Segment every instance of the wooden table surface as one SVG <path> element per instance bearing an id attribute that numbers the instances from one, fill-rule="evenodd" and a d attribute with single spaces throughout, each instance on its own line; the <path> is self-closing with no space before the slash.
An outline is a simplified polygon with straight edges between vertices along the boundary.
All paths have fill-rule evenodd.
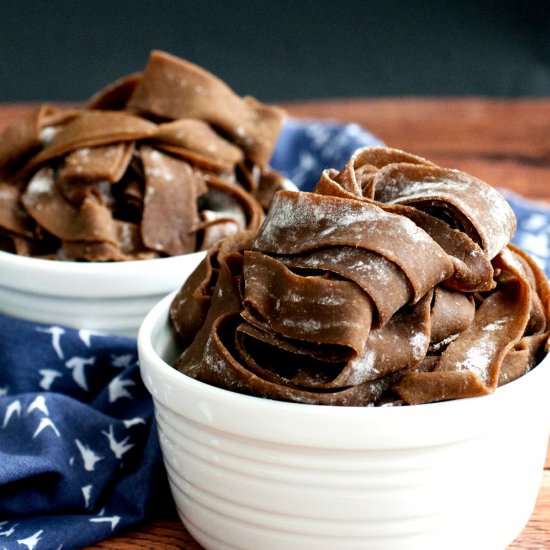
<path id="1" fill-rule="evenodd" d="M 388 144 L 424 156 L 440 165 L 462 169 L 498 187 L 504 187 L 530 198 L 550 202 L 550 99 L 524 100 L 490 100 L 479 98 L 457 99 L 358 99 L 296 103 L 285 105 L 290 115 L 298 117 L 356 122 L 372 132 Z M 166 517 L 149 521 L 133 531 L 89 547 L 95 549 L 128 550 L 138 548 L 199 550 L 200 546 L 190 537 L 173 512 Z M 508 550 L 541 550 L 550 547 L 550 458 L 549 454 L 536 507 L 527 526 Z M 21 115 L 29 107 L 18 105 L 0 106 L 0 128 Z"/>

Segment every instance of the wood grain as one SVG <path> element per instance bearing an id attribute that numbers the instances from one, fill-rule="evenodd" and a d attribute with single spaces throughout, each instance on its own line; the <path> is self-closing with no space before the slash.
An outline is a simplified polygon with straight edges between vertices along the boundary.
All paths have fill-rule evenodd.
<path id="1" fill-rule="evenodd" d="M 550 203 L 550 99 L 530 100 L 489 100 L 481 98 L 457 99 L 358 99 L 304 102 L 285 105 L 290 115 L 303 118 L 328 119 L 359 123 L 390 145 L 422 155 L 439 164 L 464 170 L 499 187 L 505 187 L 525 196 Z M 201 547 L 194 541 L 173 513 L 170 517 L 148 522 L 130 532 L 88 547 L 95 549 L 127 550 L 139 548 L 171 550 L 179 549 L 197 550 Z M 540 550 L 550 548 L 550 453 L 548 454 L 540 493 L 534 512 L 526 528 L 508 550 Z M 0 109 L 0 128 L 29 112 L 32 107 L 28 105 L 2 105 Z"/>
<path id="2" fill-rule="evenodd" d="M 550 170 L 550 100 L 423 99 L 408 98 L 404 99 L 357 99 L 290 104 L 286 106 L 289 113 L 298 117 L 331 119 L 358 123 L 379 137 L 389 145 L 419 154 L 441 165 L 460 169 L 473 174 L 497 187 L 507 187 L 529 197 L 550 200 L 548 185 Z"/>

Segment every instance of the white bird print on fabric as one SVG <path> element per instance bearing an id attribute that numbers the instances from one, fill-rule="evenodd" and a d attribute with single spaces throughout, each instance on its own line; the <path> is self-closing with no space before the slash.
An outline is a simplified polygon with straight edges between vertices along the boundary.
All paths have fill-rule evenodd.
<path id="1" fill-rule="evenodd" d="M 133 417 L 135 418 L 124 420 L 123 419 L 124 426 L 127 428 L 133 427 L 135 425 L 142 424 L 146 424 L 146 422 L 143 418 L 139 417 Z"/>
<path id="2" fill-rule="evenodd" d="M 27 413 L 31 413 L 32 411 L 37 410 L 41 411 L 44 415 L 49 416 L 49 411 L 46 404 L 45 397 L 42 395 L 38 395 L 29 405 L 27 408 Z"/>
<path id="3" fill-rule="evenodd" d="M 98 455 L 88 446 L 82 443 L 77 439 L 75 439 L 75 443 L 81 455 L 83 461 L 84 467 L 86 471 L 94 471 L 96 463 L 104 458 Z"/>
<path id="4" fill-rule="evenodd" d="M 10 537 L 15 531 L 15 527 L 16 528 L 18 524 L 14 524 L 8 529 L 1 531 L 0 532 L 0 536 Z M 1 525 L 4 525 L 8 523 L 7 521 L 1 523 Z"/>
<path id="5" fill-rule="evenodd" d="M 89 519 L 90 522 L 99 523 L 110 523 L 111 525 L 111 532 L 116 526 L 120 520 L 120 516 L 104 516 L 94 517 Z"/>
<path id="6" fill-rule="evenodd" d="M 6 428 L 6 427 L 10 420 L 15 413 L 19 418 L 21 415 L 21 403 L 18 399 L 9 404 L 6 410 L 2 427 L 2 429 Z"/>
<path id="7" fill-rule="evenodd" d="M 66 368 L 72 369 L 72 377 L 76 384 L 86 391 L 88 391 L 88 386 L 86 377 L 85 372 L 85 367 L 95 364 L 96 357 L 84 358 L 76 356 L 68 360 L 65 364 Z"/>
<path id="8" fill-rule="evenodd" d="M 65 330 L 61 327 L 57 326 L 52 326 L 48 328 L 44 328 L 38 327 L 35 329 L 39 332 L 49 334 L 52 336 L 52 346 L 56 353 L 60 359 L 64 359 L 64 355 L 60 343 L 60 339 L 61 335 L 65 334 Z"/>
<path id="9" fill-rule="evenodd" d="M 134 354 L 129 354 L 119 355 L 111 354 L 111 363 L 113 367 L 120 368 L 127 368 L 134 360 Z"/>
<path id="10" fill-rule="evenodd" d="M 51 387 L 55 379 L 62 376 L 61 372 L 51 369 L 42 369 L 38 371 L 42 378 L 39 383 L 40 387 L 45 390 L 50 390 Z"/>
<path id="11" fill-rule="evenodd" d="M 126 389 L 127 386 L 134 386 L 135 382 L 131 380 L 127 379 L 123 379 L 117 375 L 111 382 L 108 386 L 109 400 L 110 404 L 114 402 L 120 398 L 124 397 L 133 398 L 132 396 Z"/>
<path id="12" fill-rule="evenodd" d="M 8 387 L 0 387 L 0 397 L 6 396 L 8 393 Z"/>
<path id="13" fill-rule="evenodd" d="M 91 344 L 90 340 L 91 336 L 102 336 L 105 334 L 103 333 L 86 329 L 80 329 L 78 332 L 79 337 L 84 344 L 89 348 Z"/>
<path id="14" fill-rule="evenodd" d="M 121 441 L 117 441 L 114 435 L 113 426 L 114 425 L 110 424 L 108 433 L 102 430 L 101 433 L 107 437 L 109 441 L 111 451 L 112 451 L 117 459 L 121 459 L 124 454 L 134 446 L 134 444 L 126 444 L 130 438 L 129 435 Z"/>
<path id="15" fill-rule="evenodd" d="M 40 421 L 39 425 L 36 430 L 32 437 L 33 439 L 37 437 L 44 429 L 48 428 L 48 427 L 52 429 L 57 436 L 58 437 L 60 437 L 60 434 L 57 428 L 52 421 L 52 420 L 46 417 L 43 417 Z"/>
<path id="16" fill-rule="evenodd" d="M 17 541 L 19 544 L 27 546 L 28 550 L 33 550 L 41 539 L 40 535 L 43 533 L 43 530 L 39 530 L 30 536 L 24 539 L 18 539 Z"/>
<path id="17" fill-rule="evenodd" d="M 90 484 L 89 485 L 83 486 L 81 488 L 82 493 L 84 497 L 85 503 L 85 508 L 88 508 L 90 503 L 91 491 L 94 485 Z"/>

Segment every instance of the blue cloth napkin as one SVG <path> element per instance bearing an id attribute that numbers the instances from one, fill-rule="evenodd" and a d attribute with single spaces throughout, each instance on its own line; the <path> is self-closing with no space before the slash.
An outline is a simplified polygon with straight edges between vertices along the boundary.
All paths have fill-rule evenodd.
<path id="1" fill-rule="evenodd" d="M 288 119 L 283 128 L 270 164 L 292 181 L 303 191 L 312 191 L 316 184 L 323 169 L 328 168 L 335 168 L 340 170 L 355 150 L 360 147 L 369 146 L 383 145 L 383 142 L 356 124 L 343 124 L 335 122 L 319 121 L 307 121 Z"/>
<path id="2" fill-rule="evenodd" d="M 41 325 L 0 316 L 0 548 L 23 550 L 55 550 L 79 548 L 131 528 L 155 511 L 172 507 L 158 443 L 151 401 L 139 377 L 135 340 L 56 326 Z M 284 128 L 273 158 L 272 165 L 305 190 L 313 189 L 322 168 L 329 167 L 341 168 L 351 153 L 359 146 L 381 144 L 379 140 L 356 125 L 289 120 Z M 547 272 L 550 240 L 550 210 L 545 206 L 529 202 L 509 193 L 507 197 L 518 216 L 518 231 L 514 241 L 532 254 Z"/>
<path id="3" fill-rule="evenodd" d="M 98 334 L 55 326 L 46 326 L 0 316 L 0 481 L 0 548 L 55 549 L 77 548 L 109 536 L 142 520 L 151 508 L 170 501 L 163 469 L 150 398 L 139 376 L 136 345 L 133 339 Z"/>

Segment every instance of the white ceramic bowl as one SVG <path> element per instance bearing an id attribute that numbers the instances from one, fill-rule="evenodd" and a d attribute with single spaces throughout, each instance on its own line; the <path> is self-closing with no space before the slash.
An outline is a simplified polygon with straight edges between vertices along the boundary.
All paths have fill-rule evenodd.
<path id="1" fill-rule="evenodd" d="M 181 285 L 181 281 L 191 273 L 205 256 L 205 251 L 174 257 L 148 260 L 108 263 L 86 263 L 54 261 L 25 257 L 0 251 L 0 312 L 9 315 L 38 322 L 64 325 L 84 329 L 109 332 L 135 337 L 140 324 L 147 313 L 161 298 Z"/>
<path id="2" fill-rule="evenodd" d="M 550 428 L 550 359 L 546 359 L 530 373 L 489 396 L 409 407 L 332 407 L 286 403 L 246 396 L 219 389 L 186 377 L 167 364 L 177 355 L 177 345 L 167 319 L 171 296 L 166 297 L 148 314 L 139 332 L 138 343 L 142 378 L 153 396 L 161 446 L 179 516 L 189 531 L 205 549 L 402 550 L 502 550 L 520 533 L 533 510 L 540 485 Z"/>

